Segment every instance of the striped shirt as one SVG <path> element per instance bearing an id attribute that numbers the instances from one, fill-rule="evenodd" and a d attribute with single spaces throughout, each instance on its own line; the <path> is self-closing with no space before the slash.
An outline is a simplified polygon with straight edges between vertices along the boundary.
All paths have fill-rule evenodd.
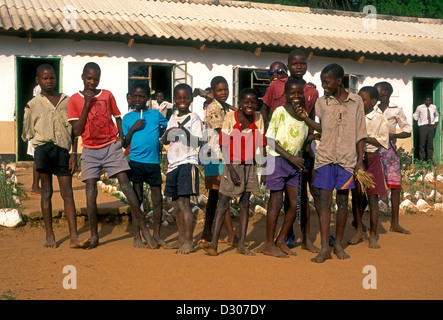
<path id="1" fill-rule="evenodd" d="M 39 94 L 31 100 L 30 100 L 25 108 L 22 137 L 24 141 L 31 141 L 34 148 L 51 142 L 60 147 L 69 151 L 71 147 L 72 139 L 72 127 L 67 119 L 68 95 L 61 93 L 60 99 L 55 107 L 44 95 Z"/>

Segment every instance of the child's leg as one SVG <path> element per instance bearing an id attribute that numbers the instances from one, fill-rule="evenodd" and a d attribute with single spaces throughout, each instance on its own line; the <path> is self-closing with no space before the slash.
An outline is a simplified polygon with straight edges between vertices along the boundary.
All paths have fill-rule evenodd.
<path id="1" fill-rule="evenodd" d="M 204 228 L 203 230 L 201 239 L 203 240 L 210 241 L 212 240 L 212 227 L 214 219 L 216 208 L 217 210 L 217 204 L 219 196 L 219 190 L 215 189 L 209 189 L 208 195 L 208 199 L 206 207 L 205 220 Z"/>
<path id="2" fill-rule="evenodd" d="M 292 227 L 296 218 L 297 206 L 298 188 L 288 185 L 285 186 L 288 195 L 289 203 L 289 207 L 287 212 L 286 212 L 284 220 L 278 236 L 276 240 L 276 244 L 279 249 L 285 253 L 292 255 L 296 255 L 296 253 L 290 250 L 287 246 L 284 240 L 286 237 L 289 231 Z"/>
<path id="3" fill-rule="evenodd" d="M 349 239 L 349 244 L 354 245 L 364 240 L 363 231 L 363 227 L 362 219 L 363 211 L 367 204 L 366 197 L 362 195 L 359 189 L 356 188 L 351 190 L 352 196 L 352 211 L 354 219 L 353 224 L 356 228 L 356 233 L 350 241 Z"/>
<path id="4" fill-rule="evenodd" d="M 330 217 L 331 213 L 330 211 L 332 200 L 332 191 L 325 189 L 318 189 L 319 195 L 316 205 L 317 211 L 319 218 L 320 227 L 321 245 L 321 249 L 319 253 L 316 257 L 312 258 L 311 261 L 319 263 L 323 262 L 327 259 L 331 259 L 331 256 L 329 248 L 329 237 Z"/>
<path id="5" fill-rule="evenodd" d="M 276 190 L 278 191 L 270 190 L 270 197 L 268 203 L 267 213 L 266 218 L 266 238 L 264 246 L 260 251 L 264 254 L 279 257 L 289 257 L 277 247 L 274 242 L 274 237 L 279 214 L 282 206 L 283 198 L 283 190 Z M 285 215 L 286 217 L 287 212 L 286 210 Z"/>
<path id="6" fill-rule="evenodd" d="M 392 211 L 391 222 L 390 231 L 392 231 L 406 234 L 410 234 L 412 233 L 408 230 L 407 230 L 400 226 L 399 221 L 399 213 L 400 197 L 401 189 L 391 189 L 391 199 Z"/>
<path id="7" fill-rule="evenodd" d="M 205 250 L 208 254 L 213 256 L 217 255 L 217 251 L 218 243 L 220 232 L 222 227 L 226 212 L 228 210 L 229 206 L 230 197 L 220 193 L 219 198 L 217 209 L 215 213 L 214 230 L 211 242 L 207 243 L 200 243 L 200 247 Z"/>
<path id="8" fill-rule="evenodd" d="M 160 237 L 160 231 L 162 220 L 163 205 L 162 200 L 161 186 L 152 186 L 150 187 L 151 191 L 151 199 L 153 203 L 153 211 L 154 229 L 153 236 L 155 240 L 160 246 L 164 247 L 168 247 L 168 246 L 164 240 Z"/>
<path id="9" fill-rule="evenodd" d="M 183 237 L 182 237 L 184 241 L 182 247 L 178 248 L 177 253 L 183 254 L 187 254 L 193 251 L 193 216 L 191 208 L 190 200 L 190 196 L 180 196 L 177 201 L 180 208 L 181 213 L 182 217 L 182 229 Z"/>
<path id="10" fill-rule="evenodd" d="M 337 190 L 336 196 L 338 208 L 336 218 L 336 240 L 334 244 L 334 252 L 339 259 L 345 259 L 349 258 L 349 254 L 345 253 L 342 245 L 342 241 L 346 224 L 348 211 L 348 200 L 349 190 Z"/>
<path id="11" fill-rule="evenodd" d="M 150 233 L 144 221 L 144 217 L 140 207 L 139 199 L 134 191 L 126 173 L 124 171 L 117 174 L 116 176 L 119 182 L 120 188 L 126 197 L 132 213 L 138 221 L 143 238 L 146 240 L 148 247 L 153 249 L 157 248 L 157 244 Z"/>
<path id="12" fill-rule="evenodd" d="M 378 208 L 378 196 L 376 195 L 369 195 L 368 198 L 369 198 L 370 216 L 370 225 L 369 244 L 369 248 L 380 248 L 377 241 L 377 234 L 376 234 L 378 222 L 379 209 Z"/>
<path id="13" fill-rule="evenodd" d="M 310 187 L 311 195 L 314 197 L 319 195 L 315 195 L 314 187 L 312 187 L 311 182 L 311 178 L 309 178 L 313 172 L 310 170 L 306 175 L 306 179 L 302 180 L 305 182 L 301 191 L 302 193 L 301 195 L 302 199 L 301 203 L 302 207 L 301 214 L 301 220 L 300 225 L 302 237 L 302 249 L 305 249 L 311 252 L 315 253 L 319 252 L 320 249 L 314 245 L 310 237 L 310 219 L 311 221 L 310 207 L 307 194 L 308 184 Z"/>
<path id="14" fill-rule="evenodd" d="M 167 248 L 173 249 L 177 249 L 181 247 L 184 243 L 185 242 L 184 233 L 184 226 L 183 215 L 181 211 L 179 203 L 178 198 L 172 197 L 172 202 L 176 216 L 176 221 L 178 229 L 178 240 L 172 244 L 170 244 Z"/>
<path id="15" fill-rule="evenodd" d="M 41 194 L 41 189 L 39 185 L 40 180 L 40 176 L 36 169 L 36 164 L 34 161 L 33 166 L 33 182 L 31 188 L 31 193 L 34 194 Z"/>
<path id="16" fill-rule="evenodd" d="M 97 179 L 93 178 L 85 180 L 86 187 L 86 191 L 87 211 L 89 221 L 90 231 L 91 234 L 89 248 L 93 248 L 99 245 L 98 224 L 97 209 L 97 205 L 96 201 L 97 197 Z"/>
<path id="17" fill-rule="evenodd" d="M 141 238 L 140 231 L 140 227 L 139 222 L 134 212 L 131 212 L 132 222 L 134 235 L 134 239 L 133 243 L 134 247 L 143 248 L 147 247 L 146 246 L 142 240 Z M 139 202 L 140 206 L 143 201 L 143 186 L 144 186 L 143 182 L 137 183 L 134 182 L 133 185 L 134 192 L 135 192 Z"/>
<path id="18" fill-rule="evenodd" d="M 249 214 L 249 202 L 250 192 L 244 192 L 240 199 L 239 203 L 240 209 L 240 235 L 238 245 L 237 252 L 246 255 L 255 255 L 255 254 L 246 248 L 245 245 L 246 236 L 248 224 Z"/>
<path id="19" fill-rule="evenodd" d="M 82 241 L 79 237 L 77 231 L 77 224 L 75 204 L 74 199 L 72 185 L 72 176 L 58 176 L 58 181 L 60 189 L 60 193 L 64 203 L 64 209 L 67 217 L 70 234 L 70 248 L 86 248 L 89 244 L 89 240 Z"/>
<path id="20" fill-rule="evenodd" d="M 57 246 L 54 235 L 52 225 L 52 196 L 53 192 L 52 183 L 52 174 L 40 173 L 41 181 L 41 208 L 45 226 L 46 236 L 46 240 L 45 247 L 52 248 L 56 248 Z"/>

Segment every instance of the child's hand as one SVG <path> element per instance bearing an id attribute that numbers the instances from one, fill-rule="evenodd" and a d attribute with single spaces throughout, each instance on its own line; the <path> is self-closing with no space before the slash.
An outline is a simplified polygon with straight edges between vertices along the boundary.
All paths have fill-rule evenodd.
<path id="1" fill-rule="evenodd" d="M 94 94 L 92 90 L 87 90 L 82 92 L 83 95 L 85 100 L 85 104 L 90 108 L 92 104 L 91 103 L 94 97 Z"/>
<path id="2" fill-rule="evenodd" d="M 303 171 L 305 169 L 304 164 L 304 159 L 300 157 L 295 156 L 291 156 L 288 160 L 298 168 Z"/>
<path id="3" fill-rule="evenodd" d="M 299 106 L 295 108 L 295 111 L 298 117 L 300 117 L 302 119 L 308 118 L 306 117 L 308 116 L 306 110 L 299 105 Z"/>
<path id="4" fill-rule="evenodd" d="M 139 119 L 132 125 L 131 130 L 135 131 L 133 132 L 140 130 L 144 128 L 146 123 L 144 119 Z"/>
<path id="5" fill-rule="evenodd" d="M 236 186 L 241 186 L 241 181 L 239 176 L 235 169 L 231 166 L 230 166 L 229 170 L 231 178 L 231 180 L 234 184 Z"/>
<path id="6" fill-rule="evenodd" d="M 307 83 L 308 87 L 312 88 L 316 88 L 316 85 L 311 82 L 309 82 Z"/>
<path id="7" fill-rule="evenodd" d="M 74 174 L 78 169 L 77 155 L 75 153 L 71 153 L 70 157 L 69 158 L 69 169 L 71 174 Z"/>

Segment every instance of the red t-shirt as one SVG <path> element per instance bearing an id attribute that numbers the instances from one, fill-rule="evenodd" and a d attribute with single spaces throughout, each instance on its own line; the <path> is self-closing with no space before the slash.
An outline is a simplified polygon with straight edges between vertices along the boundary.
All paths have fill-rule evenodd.
<path id="1" fill-rule="evenodd" d="M 260 113 L 254 113 L 254 120 L 248 128 L 244 130 L 242 130 L 241 124 L 238 119 L 238 110 L 226 114 L 222 130 L 219 136 L 219 143 L 221 146 L 228 147 L 230 162 L 239 163 L 247 163 L 251 162 L 255 159 L 257 148 L 266 145 L 264 130 L 264 124 Z"/>
<path id="2" fill-rule="evenodd" d="M 92 106 L 89 112 L 83 133 L 82 134 L 82 146 L 85 147 L 95 149 L 101 148 L 116 141 L 118 137 L 118 130 L 111 116 L 117 117 L 121 117 L 121 113 L 117 106 L 115 99 L 111 92 L 107 90 L 101 90 L 99 94 L 94 97 L 92 101 Z M 84 96 L 79 92 L 71 96 L 68 102 L 68 121 L 79 119 L 84 106 Z"/>
<path id="3" fill-rule="evenodd" d="M 265 105 L 270 108 L 270 118 L 273 112 L 277 107 L 286 105 L 286 98 L 284 94 L 285 90 L 285 85 L 289 78 L 288 77 L 283 79 L 278 79 L 272 82 L 268 88 L 265 95 L 262 99 Z M 319 96 L 317 89 L 310 87 L 305 83 L 303 88 L 304 94 L 304 107 L 310 116 L 314 116 L 315 112 L 314 105 Z"/>

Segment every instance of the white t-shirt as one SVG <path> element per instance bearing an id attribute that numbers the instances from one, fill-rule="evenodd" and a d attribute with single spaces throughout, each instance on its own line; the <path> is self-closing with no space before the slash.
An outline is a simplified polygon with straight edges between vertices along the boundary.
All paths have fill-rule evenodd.
<path id="1" fill-rule="evenodd" d="M 198 153 L 199 141 L 203 136 L 203 125 L 199 116 L 195 113 L 190 113 L 180 117 L 176 114 L 172 115 L 168 122 L 167 130 L 174 127 L 178 127 L 188 116 L 190 119 L 183 127 L 191 133 L 191 139 L 190 144 L 188 147 L 186 136 L 183 130 L 171 130 L 168 134 L 168 139 L 170 142 L 167 154 L 168 162 L 168 172 L 170 172 L 178 167 L 179 165 L 189 163 L 198 165 Z M 178 140 L 174 141 L 174 136 L 178 136 Z"/>

